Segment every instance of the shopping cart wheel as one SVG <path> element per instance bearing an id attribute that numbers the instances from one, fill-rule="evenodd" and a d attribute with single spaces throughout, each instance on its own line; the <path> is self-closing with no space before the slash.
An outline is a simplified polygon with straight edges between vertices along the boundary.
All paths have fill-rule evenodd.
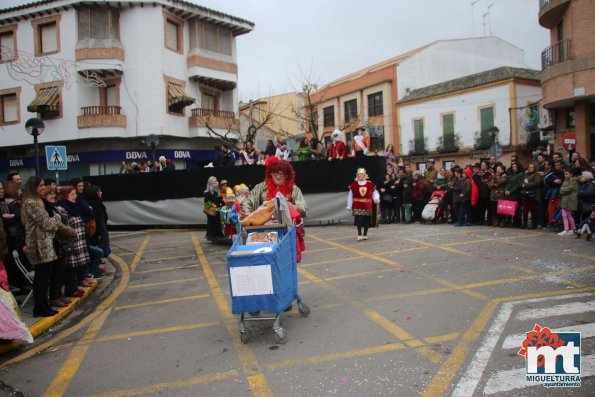
<path id="1" fill-rule="evenodd" d="M 300 314 L 302 317 L 306 317 L 309 316 L 310 312 L 310 307 L 306 304 L 300 301 L 298 303 L 298 310 Z"/>
<path id="2" fill-rule="evenodd" d="M 245 329 L 244 332 L 241 332 L 240 335 L 241 342 L 245 344 L 249 343 L 251 339 L 251 332 L 249 329 Z"/>
<path id="3" fill-rule="evenodd" d="M 280 328 L 274 331 L 274 338 L 276 343 L 281 344 L 285 344 L 287 341 L 288 337 L 287 332 L 282 328 Z"/>

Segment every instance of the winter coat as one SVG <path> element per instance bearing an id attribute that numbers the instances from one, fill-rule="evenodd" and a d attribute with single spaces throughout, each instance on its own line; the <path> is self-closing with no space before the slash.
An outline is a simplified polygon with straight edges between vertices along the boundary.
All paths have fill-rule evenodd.
<path id="1" fill-rule="evenodd" d="M 6 231 L 5 233 L 3 222 L 0 222 L 0 261 L 3 261 L 6 256 L 8 253 L 8 247 L 6 237 Z"/>
<path id="2" fill-rule="evenodd" d="M 58 257 L 54 249 L 53 241 L 57 232 L 71 235 L 73 233 L 72 229 L 62 224 L 61 218 L 59 214 L 50 217 L 45 209 L 41 200 L 28 199 L 24 201 L 22 208 L 22 216 L 26 232 L 26 237 L 27 257 L 31 264 L 35 265 L 55 261 Z"/>
<path id="3" fill-rule="evenodd" d="M 488 182 L 488 186 L 491 190 L 490 191 L 490 201 L 496 202 L 501 199 L 505 199 L 505 193 L 507 182 L 507 176 L 504 172 L 501 176 L 495 176 Z"/>
<path id="4" fill-rule="evenodd" d="M 73 242 L 73 250 L 69 253 L 64 255 L 64 262 L 68 268 L 74 268 L 86 265 L 90 262 L 90 257 L 87 245 L 86 225 L 85 224 L 80 216 L 73 216 L 67 212 L 62 206 L 56 206 L 55 208 L 58 213 L 66 216 L 68 226 L 75 230 L 76 236 Z"/>
<path id="5" fill-rule="evenodd" d="M 413 181 L 412 184 L 412 197 L 413 201 L 423 201 L 424 199 L 425 183 L 424 179 L 420 177 L 417 181 Z"/>
<path id="6" fill-rule="evenodd" d="M 535 190 L 535 195 L 534 199 L 538 201 L 542 201 L 542 175 L 538 172 L 534 172 L 532 173 L 526 173 L 522 184 L 521 185 L 522 190 Z M 527 181 L 527 183 L 524 182 L 525 178 Z M 527 196 L 523 198 L 528 198 Z"/>
<path id="7" fill-rule="evenodd" d="M 578 184 L 576 180 L 572 178 L 564 181 L 560 189 L 560 195 L 562 196 L 561 203 L 561 208 L 573 211 L 577 210 L 578 199 L 577 198 L 578 188 Z"/>
<path id="8" fill-rule="evenodd" d="M 453 186 L 453 203 L 468 201 L 470 201 L 471 197 L 471 179 L 462 177 L 455 180 Z"/>
<path id="9" fill-rule="evenodd" d="M 561 171 L 551 170 L 544 175 L 543 181 L 545 189 L 545 199 L 555 200 L 559 195 L 560 185 L 554 183 L 554 180 L 559 179 L 564 182 L 564 173 Z"/>
<path id="10" fill-rule="evenodd" d="M 580 209 L 582 213 L 587 213 L 592 211 L 595 203 L 595 184 L 590 180 L 583 182 L 579 183 L 578 188 L 578 192 L 577 196 L 579 200 L 580 204 Z"/>
<path id="11" fill-rule="evenodd" d="M 507 181 L 506 189 L 510 194 L 510 199 L 514 201 L 519 201 L 520 199 L 521 185 L 525 177 L 525 173 L 521 171 L 514 174 L 509 175 Z"/>
<path id="12" fill-rule="evenodd" d="M 435 167 L 427 168 L 424 174 L 425 186 L 425 191 L 428 192 L 433 192 L 434 190 L 434 185 L 437 179 L 438 172 Z"/>
<path id="13" fill-rule="evenodd" d="M 471 190 L 470 202 L 471 206 L 475 206 L 477 203 L 479 199 L 479 191 L 478 187 L 473 178 L 473 174 L 471 170 L 467 168 L 462 171 L 467 175 L 467 176 L 470 182 Z"/>
<path id="14" fill-rule="evenodd" d="M 88 202 L 93 210 L 94 218 L 96 222 L 96 230 L 95 235 L 90 238 L 91 245 L 102 247 L 107 239 L 108 230 L 107 225 L 108 217 L 106 208 L 102 200 L 98 198 L 87 198 Z"/>

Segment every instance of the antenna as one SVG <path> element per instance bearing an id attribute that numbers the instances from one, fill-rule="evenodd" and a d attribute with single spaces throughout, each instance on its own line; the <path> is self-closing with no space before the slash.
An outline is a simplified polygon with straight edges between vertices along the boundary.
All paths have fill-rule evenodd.
<path id="1" fill-rule="evenodd" d="M 491 18 L 491 14 L 490 10 L 493 5 L 494 7 L 494 3 L 491 3 L 487 8 L 488 19 L 488 23 L 490 36 L 492 36 L 492 31 Z"/>
<path id="2" fill-rule="evenodd" d="M 480 0 L 472 0 L 470 4 L 472 16 L 472 20 L 473 36 L 474 38 L 476 35 L 475 31 L 474 14 L 474 5 Z"/>
<path id="3" fill-rule="evenodd" d="M 490 15 L 489 14 L 489 12 L 487 12 L 482 15 L 483 21 L 483 35 L 484 37 L 487 36 L 486 31 L 486 16 Z"/>

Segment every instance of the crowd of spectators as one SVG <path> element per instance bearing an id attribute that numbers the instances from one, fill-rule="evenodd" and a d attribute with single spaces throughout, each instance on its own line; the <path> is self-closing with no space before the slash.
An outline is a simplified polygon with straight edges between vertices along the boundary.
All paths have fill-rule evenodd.
<path id="1" fill-rule="evenodd" d="M 485 225 L 489 226 L 537 229 L 549 228 L 557 231 L 559 235 L 580 237 L 585 234 L 590 239 L 593 228 L 595 193 L 594 169 L 578 153 L 574 153 L 569 162 L 565 162 L 561 153 L 555 153 L 550 157 L 544 152 L 537 152 L 530 163 L 524 165 L 513 155 L 509 164 L 503 164 L 492 157 L 487 161 L 462 166 L 453 163 L 448 170 L 443 167 L 437 169 L 434 160 L 429 160 L 424 171 L 412 171 L 408 164 L 396 164 L 389 148 L 384 152 L 387 159 L 387 175 L 377 184 L 381 197 L 380 210 L 382 223 L 421 223 L 428 220 L 453 223 L 457 226 Z M 440 198 L 434 217 L 422 218 L 422 211 L 434 196 Z M 513 203 L 515 208 L 511 215 L 505 215 L 498 210 L 498 204 L 504 200 Z"/>
<path id="2" fill-rule="evenodd" d="M 77 178 L 73 179 L 65 186 L 57 186 L 55 180 L 30 177 L 23 185 L 19 174 L 10 173 L 6 181 L 0 184 L 0 210 L 3 233 L 0 237 L 0 273 L 6 273 L 10 291 L 16 296 L 27 296 L 32 288 L 34 302 L 33 315 L 37 317 L 54 316 L 59 308 L 69 306 L 71 298 L 83 296 L 85 288 L 91 287 L 94 279 L 104 278 L 106 268 L 102 259 L 110 254 L 107 212 L 102 200 L 102 192 L 99 186 L 88 184 Z M 26 272 L 34 271 L 33 285 L 29 282 Z"/>

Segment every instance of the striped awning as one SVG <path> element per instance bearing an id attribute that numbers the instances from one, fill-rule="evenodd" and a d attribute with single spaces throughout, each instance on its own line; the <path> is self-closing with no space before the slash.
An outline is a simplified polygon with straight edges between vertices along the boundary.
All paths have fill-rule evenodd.
<path id="1" fill-rule="evenodd" d="M 168 82 L 168 107 L 170 110 L 174 110 L 178 111 L 187 106 L 193 104 L 197 99 L 190 97 L 185 94 L 183 86 L 170 82 Z"/>
<path id="2" fill-rule="evenodd" d="M 34 113 L 53 112 L 57 112 L 59 109 L 60 88 L 56 87 L 47 87 L 39 90 L 34 100 L 27 106 L 27 110 Z"/>

